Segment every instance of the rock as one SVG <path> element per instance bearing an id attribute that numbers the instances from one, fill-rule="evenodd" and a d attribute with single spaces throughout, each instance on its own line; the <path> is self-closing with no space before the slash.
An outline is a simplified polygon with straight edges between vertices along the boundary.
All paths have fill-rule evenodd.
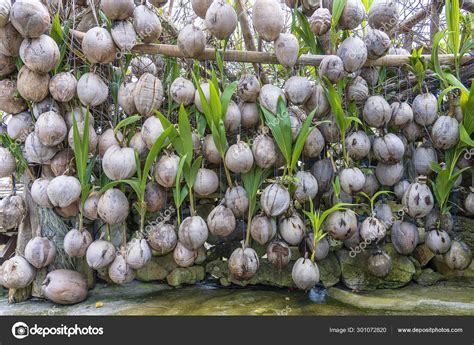
<path id="1" fill-rule="evenodd" d="M 298 247 L 290 246 L 291 256 L 291 261 L 295 261 L 301 257 L 301 255 Z"/>
<path id="2" fill-rule="evenodd" d="M 421 244 L 416 247 L 413 253 L 414 258 L 416 258 L 422 267 L 426 266 L 435 255 L 427 246 L 426 244 Z"/>
<path id="3" fill-rule="evenodd" d="M 423 269 L 419 275 L 415 276 L 414 280 L 419 284 L 423 286 L 430 286 L 435 284 L 439 281 L 446 279 L 440 273 L 436 272 L 429 268 L 425 269 Z"/>
<path id="4" fill-rule="evenodd" d="M 196 282 L 204 280 L 205 276 L 205 272 L 204 267 L 200 266 L 192 266 L 187 268 L 175 268 L 166 278 L 169 285 L 176 287 L 186 284 L 195 284 Z"/>
<path id="5" fill-rule="evenodd" d="M 474 251 L 474 218 L 469 218 L 461 216 L 455 216 L 455 223 L 454 227 L 456 234 L 460 236 L 461 241 L 465 242 L 470 248 L 473 253 Z"/>
<path id="6" fill-rule="evenodd" d="M 397 254 L 395 250 L 391 244 L 386 244 L 383 249 L 389 254 L 392 259 L 392 268 L 389 274 L 383 279 L 372 276 L 367 269 L 367 261 L 372 252 L 371 250 L 366 250 L 356 255 L 354 258 L 350 257 L 348 250 L 340 250 L 335 253 L 337 257 L 341 268 L 341 281 L 349 288 L 355 290 L 370 290 L 388 288 L 390 289 L 402 287 L 411 281 L 416 272 L 415 265 L 408 257 Z"/>
<path id="7" fill-rule="evenodd" d="M 317 262 L 320 274 L 320 281 L 324 287 L 328 288 L 337 284 L 340 280 L 341 273 L 341 269 L 338 261 L 335 254 L 331 251 L 326 258 L 322 260 Z"/>
<path id="8" fill-rule="evenodd" d="M 177 267 L 176 263 L 174 261 L 172 253 L 170 253 L 163 256 L 156 257 L 152 257 L 151 261 L 142 268 L 136 271 L 136 279 L 146 282 L 152 281 L 163 280 Z"/>

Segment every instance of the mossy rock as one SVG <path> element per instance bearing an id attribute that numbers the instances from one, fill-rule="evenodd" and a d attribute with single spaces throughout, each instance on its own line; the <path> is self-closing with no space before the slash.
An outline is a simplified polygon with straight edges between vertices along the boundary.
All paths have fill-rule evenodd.
<path id="1" fill-rule="evenodd" d="M 463 280 L 474 281 L 474 260 L 466 270 L 460 271 L 451 269 L 445 262 L 442 255 L 436 255 L 433 259 L 431 263 L 434 270 L 442 275 L 447 279 L 452 280 Z"/>
<path id="2" fill-rule="evenodd" d="M 328 256 L 324 259 L 317 262 L 320 274 L 320 282 L 324 287 L 328 288 L 333 286 L 339 283 L 341 275 L 341 269 L 338 261 L 336 256 L 333 252 L 329 252 Z"/>
<path id="3" fill-rule="evenodd" d="M 204 280 L 205 276 L 205 272 L 204 267 L 200 266 L 192 266 L 187 268 L 183 268 L 179 267 L 174 269 L 166 278 L 168 284 L 172 286 L 177 287 L 187 284 L 195 284 L 196 282 Z"/>
<path id="4" fill-rule="evenodd" d="M 174 261 L 172 253 L 170 253 L 163 256 L 153 257 L 149 263 L 142 268 L 136 271 L 136 279 L 146 282 L 152 281 L 156 281 L 165 280 L 168 275 L 178 266 Z"/>
<path id="5" fill-rule="evenodd" d="M 440 281 L 446 279 L 439 273 L 434 271 L 430 268 L 426 268 L 428 269 L 423 269 L 419 275 L 414 278 L 415 281 L 419 284 L 423 286 L 430 286 L 435 284 Z"/>
<path id="6" fill-rule="evenodd" d="M 392 259 L 392 269 L 388 275 L 384 278 L 379 278 L 370 274 L 367 269 L 367 261 L 372 252 L 371 250 L 366 250 L 358 254 L 354 257 L 351 257 L 348 250 L 340 250 L 336 253 L 341 269 L 341 280 L 348 288 L 361 291 L 387 288 L 390 289 L 402 287 L 411 281 L 416 272 L 415 266 L 409 258 L 398 254 L 390 243 L 384 246 L 385 251 L 389 254 Z"/>

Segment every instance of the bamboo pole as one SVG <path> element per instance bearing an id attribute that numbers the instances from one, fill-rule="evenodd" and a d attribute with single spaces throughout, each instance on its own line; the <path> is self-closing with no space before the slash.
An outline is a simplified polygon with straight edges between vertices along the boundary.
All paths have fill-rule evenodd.
<path id="1" fill-rule="evenodd" d="M 228 61 L 248 63 L 279 64 L 275 54 L 267 52 L 251 51 L 225 50 L 224 60 Z M 171 57 L 185 58 L 177 46 L 165 44 L 138 44 L 133 47 L 132 52 L 150 54 L 159 54 Z M 365 65 L 366 67 L 375 66 L 400 67 L 409 63 L 410 55 L 387 55 L 376 60 L 368 60 Z M 297 65 L 318 66 L 326 55 L 321 55 L 303 54 L 298 58 Z M 216 59 L 215 53 L 215 49 L 210 48 L 206 48 L 202 54 L 194 59 L 202 61 Z M 438 56 L 440 64 L 445 65 L 454 63 L 454 54 L 442 54 Z M 462 64 L 466 63 L 472 60 L 471 56 L 467 54 L 460 59 Z M 79 39 L 83 39 L 84 33 L 73 30 L 70 31 Z M 431 59 L 431 55 L 421 55 L 426 61 Z"/>

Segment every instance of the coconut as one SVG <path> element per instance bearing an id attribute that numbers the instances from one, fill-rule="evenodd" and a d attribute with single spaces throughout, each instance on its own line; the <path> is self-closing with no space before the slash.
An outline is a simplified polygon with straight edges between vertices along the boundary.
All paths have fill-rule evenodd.
<path id="1" fill-rule="evenodd" d="M 200 18 L 205 19 L 206 13 L 211 4 L 212 4 L 213 0 L 191 0 L 191 3 L 193 10 Z"/>
<path id="2" fill-rule="evenodd" d="M 22 221 L 26 214 L 27 210 L 25 204 L 23 200 L 20 196 L 16 195 L 10 195 L 0 200 L 0 228 L 3 228 L 4 230 L 8 230 L 16 228 Z"/>
<path id="3" fill-rule="evenodd" d="M 25 143 L 25 147 L 26 157 L 28 162 L 33 163 L 43 164 L 47 162 L 54 157 L 57 152 L 57 148 L 53 147 L 49 147 L 44 145 L 40 142 L 38 137 L 34 131 L 27 136 Z"/>
<path id="4" fill-rule="evenodd" d="M 433 126 L 431 130 L 431 139 L 435 147 L 441 150 L 447 150 L 451 149 L 456 146 L 459 140 L 459 122 L 455 118 L 448 116 L 440 116 L 436 121 Z"/>
<path id="5" fill-rule="evenodd" d="M 43 178 L 37 178 L 33 183 L 31 187 L 31 195 L 34 202 L 40 207 L 50 208 L 53 207 L 52 203 L 51 203 L 47 194 L 47 189 L 50 182 L 50 180 Z"/>
<path id="6" fill-rule="evenodd" d="M 303 239 L 306 233 L 306 227 L 302 218 L 298 213 L 293 212 L 289 215 L 282 216 L 279 220 L 278 230 L 282 238 L 290 245 L 295 246 L 299 244 Z"/>
<path id="7" fill-rule="evenodd" d="M 366 82 L 362 77 L 358 76 L 352 80 L 347 86 L 346 92 L 348 100 L 350 101 L 354 101 L 356 103 L 364 103 L 367 99 L 369 96 L 369 91 L 367 82 Z"/>
<path id="8" fill-rule="evenodd" d="M 38 73 L 47 73 L 54 69 L 59 62 L 60 56 L 59 48 L 56 42 L 49 36 L 43 34 L 37 38 L 31 39 L 24 39 L 21 45 L 19 53 L 22 60 L 29 69 Z"/>
<path id="9" fill-rule="evenodd" d="M 408 103 L 404 102 L 395 102 L 390 105 L 391 111 L 391 118 L 389 123 L 390 127 L 397 129 L 403 129 L 413 121 L 413 112 L 411 107 Z"/>
<path id="10" fill-rule="evenodd" d="M 0 27 L 4 27 L 9 22 L 9 18 L 11 9 L 11 0 L 4 0 L 0 1 Z"/>
<path id="11" fill-rule="evenodd" d="M 218 190 L 219 186 L 219 179 L 216 173 L 212 170 L 204 168 L 200 168 L 197 173 L 195 182 L 193 186 L 193 189 L 195 193 L 201 196 L 207 196 L 212 194 Z"/>
<path id="12" fill-rule="evenodd" d="M 378 180 L 383 186 L 392 186 L 399 182 L 403 176 L 404 172 L 404 167 L 402 163 L 389 164 L 385 164 L 381 162 L 379 162 L 376 167 L 375 173 Z"/>
<path id="13" fill-rule="evenodd" d="M 133 92 L 135 88 L 136 84 L 137 83 L 131 82 L 130 83 L 122 84 L 121 85 L 118 91 L 118 103 L 119 105 L 124 111 L 127 115 L 132 115 L 136 113 L 137 111 L 133 97 Z"/>
<path id="14" fill-rule="evenodd" d="M 394 218 L 393 213 L 391 207 L 387 204 L 382 202 L 377 204 L 374 209 L 374 216 L 384 224 L 387 230 L 389 230 L 394 222 Z"/>
<path id="15" fill-rule="evenodd" d="M 408 142 L 412 142 L 416 141 L 421 138 L 423 134 L 421 126 L 420 126 L 414 121 L 410 121 L 403 129 L 403 133 L 406 138 Z"/>
<path id="16" fill-rule="evenodd" d="M 43 100 L 49 93 L 49 86 L 50 76 L 47 74 L 41 74 L 30 70 L 27 66 L 23 66 L 20 70 L 18 74 L 17 81 L 17 85 L 19 94 L 25 99 L 32 102 L 39 102 Z"/>
<path id="17" fill-rule="evenodd" d="M 137 41 L 137 36 L 132 23 L 128 21 L 117 21 L 112 23 L 111 34 L 114 43 L 121 51 L 126 52 L 130 52 L 135 45 Z"/>
<path id="18" fill-rule="evenodd" d="M 253 141 L 252 146 L 252 150 L 253 156 L 255 160 L 256 165 L 264 169 L 269 168 L 275 164 L 276 160 L 276 148 L 273 140 L 265 134 L 261 134 L 256 137 Z"/>
<path id="19" fill-rule="evenodd" d="M 91 123 L 89 125 L 89 153 L 94 154 L 96 152 L 98 144 L 98 138 L 96 133 Z M 68 143 L 70 147 L 70 148 L 74 150 L 74 130 L 72 127 L 69 131 L 68 138 Z M 79 135 L 82 141 L 83 137 L 85 124 L 84 122 L 77 123 Z"/>
<path id="20" fill-rule="evenodd" d="M 297 182 L 295 184 L 296 189 L 294 193 L 294 197 L 298 202 L 303 203 L 307 202 L 315 198 L 317 194 L 318 190 L 318 184 L 316 178 L 308 171 L 298 171 L 296 175 Z"/>
<path id="21" fill-rule="evenodd" d="M 1 147 L 0 148 L 0 178 L 3 178 L 8 177 L 14 174 L 16 170 L 16 163 L 15 158 L 9 150 L 5 148 Z"/>
<path id="22" fill-rule="evenodd" d="M 241 122 L 241 113 L 239 107 L 235 103 L 231 101 L 228 106 L 226 114 L 224 120 L 224 125 L 227 132 L 228 133 L 233 133 L 237 132 L 240 128 Z"/>
<path id="23" fill-rule="evenodd" d="M 185 105 L 185 106 L 189 105 L 193 103 L 196 90 L 193 83 L 189 80 L 181 77 L 177 77 L 173 82 L 170 87 L 170 94 L 173 99 L 176 103 Z"/>
<path id="24" fill-rule="evenodd" d="M 311 172 L 318 182 L 318 189 L 320 193 L 327 192 L 332 185 L 331 183 L 333 174 L 332 164 L 330 159 L 326 158 L 321 160 L 316 161 L 311 168 Z"/>
<path id="25" fill-rule="evenodd" d="M 352 30 L 358 27 L 366 17 L 366 13 L 365 8 L 363 4 L 360 0 L 347 0 L 343 10 L 340 17 L 338 24 L 338 28 L 344 30 Z M 332 1 L 329 8 L 332 9 Z"/>
<path id="26" fill-rule="evenodd" d="M 39 140 L 43 145 L 48 146 L 55 146 L 61 143 L 66 137 L 68 132 L 66 124 L 62 116 L 53 111 L 49 111 L 44 113 L 40 115 L 35 124 L 35 132 Z"/>
<path id="27" fill-rule="evenodd" d="M 466 213 L 470 215 L 474 215 L 474 192 L 472 192 L 468 194 L 464 202 L 465 209 Z"/>
<path id="28" fill-rule="evenodd" d="M 340 139 L 340 131 L 335 117 L 332 113 L 327 117 L 322 120 L 328 122 L 323 122 L 319 127 L 322 135 L 325 141 L 329 143 L 337 143 Z"/>
<path id="29" fill-rule="evenodd" d="M 176 184 L 176 178 L 178 171 L 180 159 L 177 155 L 173 154 L 163 154 L 158 160 L 155 166 L 154 173 L 155 180 L 162 186 L 166 188 L 174 188 Z"/>
<path id="30" fill-rule="evenodd" d="M 395 1 L 389 0 L 377 0 L 372 4 L 368 13 L 368 22 L 371 27 L 375 29 L 381 30 L 388 33 L 398 25 L 398 20 L 399 16 L 398 5 Z"/>
<path id="31" fill-rule="evenodd" d="M 302 257 L 297 260 L 294 265 L 292 269 L 292 278 L 295 284 L 299 289 L 304 290 L 308 290 L 314 287 L 319 281 L 320 276 L 318 266 L 310 260 Z"/>
<path id="32" fill-rule="evenodd" d="M 163 98 L 163 87 L 161 81 L 150 73 L 144 73 L 140 78 L 135 87 L 133 91 L 133 97 L 135 104 L 138 113 L 144 116 L 149 117 L 154 114 L 155 110 L 160 108 Z"/>
<path id="33" fill-rule="evenodd" d="M 49 90 L 52 96 L 56 101 L 61 102 L 69 102 L 75 97 L 77 88 L 77 81 L 73 74 L 69 72 L 62 72 L 53 76 L 49 84 Z"/>
<path id="34" fill-rule="evenodd" d="M 304 145 L 303 149 L 303 153 L 306 157 L 315 158 L 319 156 L 323 150 L 325 146 L 325 143 L 324 138 L 320 131 L 316 128 L 313 128 L 306 139 Z"/>
<path id="35" fill-rule="evenodd" d="M 142 162 L 145 161 L 148 153 L 147 145 L 143 139 L 142 134 L 140 130 L 137 130 L 130 140 L 129 144 L 129 148 L 130 147 L 137 151 L 138 154 Z"/>
<path id="36" fill-rule="evenodd" d="M 140 78 L 143 74 L 148 73 L 152 75 L 156 75 L 157 71 L 157 68 L 153 60 L 148 57 L 144 56 L 137 56 L 131 60 L 130 64 L 132 68 L 132 73 L 138 78 Z"/>
<path id="37" fill-rule="evenodd" d="M 256 273 L 258 269 L 259 265 L 259 261 L 258 256 L 254 249 L 250 248 L 236 248 L 232 253 L 228 261 L 228 267 L 229 271 L 233 278 L 240 280 L 248 280 L 252 278 Z"/>
<path id="38" fill-rule="evenodd" d="M 5 79 L 0 81 L 0 110 L 6 112 L 6 113 L 17 114 L 23 111 L 27 108 L 26 104 L 22 98 L 18 97 L 17 92 L 18 94 L 17 82 L 9 79 Z"/>
<path id="39" fill-rule="evenodd" d="M 446 231 L 442 230 L 431 230 L 426 234 L 425 241 L 426 246 L 435 254 L 439 255 L 448 252 L 451 246 L 451 240 L 449 235 Z"/>
<path id="40" fill-rule="evenodd" d="M 405 192 L 408 188 L 410 186 L 410 182 L 406 180 L 404 180 L 395 184 L 394 189 L 395 196 L 396 196 L 398 200 L 401 200 Z"/>
<path id="41" fill-rule="evenodd" d="M 264 107 L 274 114 L 278 113 L 277 112 L 277 102 L 280 97 L 285 105 L 287 104 L 285 95 L 283 90 L 274 85 L 266 84 L 261 89 L 259 96 L 260 105 Z"/>
<path id="42" fill-rule="evenodd" d="M 63 208 L 67 207 L 71 205 L 79 199 L 81 194 L 81 186 L 79 180 L 75 177 L 62 175 L 64 176 L 59 176 L 52 179 L 47 188 L 47 193 L 50 201 L 53 206 Z"/>
<path id="43" fill-rule="evenodd" d="M 262 245 L 263 245 L 273 238 L 276 234 L 276 224 L 275 220 L 264 215 L 256 215 L 252 220 L 250 228 L 250 232 L 253 239 Z"/>
<path id="44" fill-rule="evenodd" d="M 394 164 L 399 162 L 402 160 L 405 150 L 404 144 L 401 140 L 397 135 L 392 133 L 389 133 L 382 137 L 376 137 L 373 143 L 373 152 L 377 160 L 383 163 L 388 164 Z"/>
<path id="45" fill-rule="evenodd" d="M 79 215 L 80 209 L 80 201 L 78 198 L 78 200 L 74 202 L 70 205 L 66 207 L 63 208 L 59 207 L 55 207 L 54 210 L 58 215 L 67 220 L 68 220 Z"/>
<path id="46" fill-rule="evenodd" d="M 362 171 L 358 168 L 345 168 L 340 174 L 340 183 L 342 190 L 349 194 L 352 194 L 360 191 L 364 187 L 365 181 L 365 176 Z"/>
<path id="47" fill-rule="evenodd" d="M 100 198 L 97 207 L 97 211 L 100 218 L 109 224 L 116 224 L 124 222 L 128 216 L 129 212 L 129 204 L 127 199 L 123 192 L 115 188 L 111 188 L 104 193 Z"/>
<path id="48" fill-rule="evenodd" d="M 354 72 L 362 68 L 367 60 L 367 48 L 363 40 L 357 37 L 348 37 L 340 44 L 338 49 L 337 54 L 343 62 L 344 68 L 348 73 Z"/>
<path id="49" fill-rule="evenodd" d="M 290 248 L 287 243 L 278 239 L 274 239 L 267 247 L 266 253 L 267 255 L 267 260 L 273 265 L 280 269 L 281 269 L 289 264 L 291 259 L 291 252 Z"/>
<path id="50" fill-rule="evenodd" d="M 235 173 L 247 173 L 252 167 L 254 162 L 254 158 L 251 149 L 248 144 L 242 141 L 238 141 L 235 145 L 230 146 L 226 153 L 225 158 L 225 164 L 229 170 Z"/>
<path id="51" fill-rule="evenodd" d="M 100 239 L 91 243 L 88 247 L 86 252 L 86 256 L 87 264 L 93 269 L 98 270 L 107 266 L 112 263 L 116 256 L 116 252 L 115 248 L 111 242 Z"/>
<path id="52" fill-rule="evenodd" d="M 148 233 L 148 242 L 152 249 L 159 255 L 164 255 L 171 252 L 176 246 L 178 242 L 178 239 L 174 225 L 169 224 L 159 223 L 159 224 L 152 226 Z"/>
<path id="53" fill-rule="evenodd" d="M 20 256 L 14 256 L 13 258 L 6 260 L 0 268 L 1 270 L 0 275 L 2 278 L 2 284 L 5 288 L 12 289 L 19 289 L 24 288 L 30 285 L 34 280 L 36 275 L 36 271 L 33 266 L 29 264 L 27 260 Z"/>
<path id="54" fill-rule="evenodd" d="M 104 172 L 109 179 L 114 180 L 120 180 L 127 179 L 135 175 L 137 169 L 135 159 L 135 153 L 133 149 L 125 147 L 124 148 L 114 145 L 108 148 L 103 157 L 102 162 L 102 167 Z"/>
<path id="55" fill-rule="evenodd" d="M 258 34 L 260 38 L 268 42 L 275 41 L 278 37 L 283 28 L 284 24 L 284 15 L 279 3 L 274 0 L 256 0 L 252 9 L 252 13 L 253 25 Z"/>
<path id="56" fill-rule="evenodd" d="M 0 27 L 0 53 L 6 56 L 15 57 L 19 56 L 20 47 L 23 41 L 23 38 L 17 30 L 13 27 L 12 23 L 8 23 L 5 27 Z"/>
<path id="57" fill-rule="evenodd" d="M 324 88 L 321 85 L 317 84 L 312 86 L 310 95 L 308 99 L 304 105 L 303 104 L 303 108 L 308 114 L 315 110 L 315 117 L 320 118 L 325 116 L 329 113 L 330 107 L 328 100 L 327 100 Z"/>
<path id="58" fill-rule="evenodd" d="M 364 186 L 361 191 L 372 197 L 374 194 L 380 190 L 380 186 L 379 182 L 376 177 L 373 173 L 370 173 L 365 176 L 366 177 Z"/>
<path id="59" fill-rule="evenodd" d="M 87 109 L 83 107 L 75 107 L 70 111 L 68 111 L 64 117 L 68 130 L 70 130 L 73 126 L 73 119 L 75 119 L 77 124 L 82 123 L 84 122 L 86 114 L 87 114 Z M 89 111 L 89 124 L 94 127 L 94 120 L 93 116 Z M 43 113 L 42 109 L 38 109 L 39 113 Z M 56 109 L 52 110 L 57 112 L 60 110 Z M 50 111 L 49 106 L 46 111 Z M 38 117 L 40 116 L 35 116 Z"/>
<path id="60" fill-rule="evenodd" d="M 369 256 L 367 266 L 368 271 L 374 276 L 381 278 L 386 277 L 390 272 L 392 268 L 392 260 L 390 256 L 384 251 L 379 250 Z"/>
<path id="61" fill-rule="evenodd" d="M 185 247 L 182 243 L 178 241 L 175 248 L 174 247 L 173 256 L 174 260 L 178 266 L 183 267 L 187 267 L 192 266 L 197 258 L 198 254 L 199 253 L 195 250 L 190 250 Z"/>
<path id="62" fill-rule="evenodd" d="M 4 77 L 16 70 L 15 58 L 0 53 L 0 77 Z M 1 27 L 0 30 L 1 32 Z M 1 42 L 0 45 L 1 47 Z"/>
<path id="63" fill-rule="evenodd" d="M 94 107 L 103 104 L 107 100 L 108 94 L 108 87 L 102 80 L 99 76 L 93 73 L 86 73 L 82 75 L 77 84 L 77 95 L 79 99 L 84 106 L 90 106 Z"/>
<path id="64" fill-rule="evenodd" d="M 134 238 L 128 243 L 126 247 L 127 251 L 126 252 L 126 262 L 130 268 L 135 269 L 140 269 L 144 267 L 151 260 L 152 254 L 150 247 L 145 239 L 140 239 Z"/>
<path id="65" fill-rule="evenodd" d="M 192 139 L 193 149 L 194 154 L 198 155 L 201 154 L 202 144 L 201 139 L 198 133 L 193 132 L 191 136 Z"/>
<path id="66" fill-rule="evenodd" d="M 117 139 L 114 133 L 114 129 L 110 128 L 106 130 L 100 135 L 99 140 L 98 146 L 99 154 L 102 158 L 104 156 L 107 150 L 113 146 L 120 146 L 119 140 L 121 143 L 123 140 L 123 136 L 121 132 L 119 131 L 115 134 L 117 134 Z M 119 141 L 116 140 L 118 139 Z"/>
<path id="67" fill-rule="evenodd" d="M 345 76 L 344 65 L 343 60 L 339 56 L 335 55 L 326 55 L 322 60 L 320 64 L 318 73 L 320 78 L 324 78 L 325 77 L 329 79 L 332 83 L 336 83 L 340 80 Z M 349 61 L 347 66 L 349 67 Z"/>
<path id="68" fill-rule="evenodd" d="M 301 130 L 302 126 L 301 120 L 299 118 L 296 114 L 290 111 L 289 113 L 290 125 L 291 125 L 292 141 L 295 142 Z M 278 150 L 278 153 L 281 154 L 281 150 Z M 313 138 L 317 136 L 315 135 L 314 134 Z M 312 143 L 316 145 L 318 144 L 314 143 Z"/>
<path id="69" fill-rule="evenodd" d="M 362 223 L 359 232 L 360 236 L 364 241 L 369 242 L 377 242 L 384 238 L 387 230 L 386 227 L 382 221 L 374 217 L 367 217 Z"/>
<path id="70" fill-rule="evenodd" d="M 377 86 L 379 78 L 380 67 L 376 67 L 372 66 L 370 67 L 366 67 L 361 69 L 359 73 L 359 74 L 363 79 L 367 81 L 368 85 L 373 87 Z"/>
<path id="71" fill-rule="evenodd" d="M 381 128 L 386 126 L 389 122 L 391 118 L 391 110 L 390 106 L 386 100 L 381 96 L 370 96 L 366 102 L 363 109 L 363 118 L 366 124 L 372 127 Z"/>
<path id="72" fill-rule="evenodd" d="M 125 284 L 131 282 L 135 277 L 135 272 L 130 266 L 127 262 L 124 256 L 119 252 L 116 256 L 114 260 L 111 264 L 108 269 L 108 275 L 112 282 L 119 284 Z"/>
<path id="73" fill-rule="evenodd" d="M 425 230 L 441 229 L 445 231 L 450 232 L 453 230 L 454 224 L 453 216 L 449 212 L 440 214 L 439 207 L 434 207 L 430 213 L 425 217 Z"/>
<path id="74" fill-rule="evenodd" d="M 417 147 L 413 153 L 412 161 L 414 166 L 415 172 L 419 175 L 429 176 L 433 174 L 433 170 L 431 169 L 431 165 L 433 162 L 437 163 L 438 161 L 437 155 L 435 149 L 429 146 L 421 146 Z"/>
<path id="75" fill-rule="evenodd" d="M 327 231 L 331 236 L 337 240 L 346 240 L 352 236 L 358 229 L 357 218 L 354 212 L 350 210 L 345 211 L 335 211 L 329 215 L 325 222 L 325 227 Z"/>
<path id="76" fill-rule="evenodd" d="M 281 33 L 275 41 L 274 43 L 275 49 L 275 54 L 278 62 L 284 67 L 288 68 L 292 68 L 296 63 L 298 59 L 299 49 L 299 43 L 297 38 L 293 34 L 289 34 Z M 273 0 L 263 0 L 266 1 L 275 1 Z"/>
<path id="77" fill-rule="evenodd" d="M 51 19 L 47 8 L 39 1 L 21 0 L 17 0 L 12 5 L 10 13 L 10 18 L 11 22 L 17 31 L 25 38 L 36 38 L 40 36 L 48 29 Z"/>
<path id="78" fill-rule="evenodd" d="M 205 20 L 206 27 L 212 35 L 221 40 L 225 40 L 229 38 L 235 30 L 237 25 L 237 16 L 233 7 L 224 0 L 214 0 L 208 9 L 206 13 Z"/>
<path id="79" fill-rule="evenodd" d="M 420 218 L 424 217 L 432 211 L 434 204 L 434 200 L 433 195 L 429 187 L 425 183 L 415 182 L 417 183 L 412 183 L 405 193 L 402 199 L 402 204 L 406 208 L 409 215 L 414 218 Z"/>
<path id="80" fill-rule="evenodd" d="M 266 187 L 263 191 L 260 200 L 261 207 L 265 214 L 272 217 L 278 216 L 284 213 L 288 208 L 290 204 L 291 200 L 290 195 L 287 189 L 283 186 L 277 183 L 273 183 Z"/>
<path id="81" fill-rule="evenodd" d="M 213 139 L 212 135 L 208 134 L 204 139 L 203 145 L 204 145 L 203 153 L 206 160 L 213 164 L 220 164 L 222 159 Z"/>
<path id="82" fill-rule="evenodd" d="M 200 85 L 201 91 L 202 91 L 206 100 L 209 105 L 210 103 L 210 84 L 208 83 L 203 83 L 201 84 Z M 199 111 L 202 113 L 204 112 L 202 105 L 201 100 L 200 94 L 198 89 L 197 88 L 195 94 L 194 98 L 194 102 Z"/>
<path id="83" fill-rule="evenodd" d="M 64 240 L 64 245 L 63 243 L 64 251 L 71 257 L 80 258 L 85 257 L 87 249 L 92 242 L 92 237 L 90 233 L 86 230 L 80 231 L 76 229 L 72 229 L 65 235 Z"/>
<path id="84" fill-rule="evenodd" d="M 153 182 L 147 182 L 145 190 L 145 198 L 146 208 L 148 212 L 157 212 L 165 207 L 167 199 L 167 193 L 165 189 L 157 183 Z"/>
<path id="85" fill-rule="evenodd" d="M 331 12 L 326 8 L 318 8 L 314 12 L 309 19 L 310 28 L 313 34 L 317 36 L 323 35 L 328 32 L 331 27 L 332 17 Z"/>
<path id="86" fill-rule="evenodd" d="M 364 42 L 367 48 L 368 56 L 369 59 L 377 59 L 387 54 L 390 47 L 390 39 L 388 35 L 383 31 L 375 29 L 371 29 L 365 34 L 364 38 Z"/>
<path id="87" fill-rule="evenodd" d="M 206 38 L 202 30 L 198 27 L 193 24 L 188 24 L 179 32 L 177 40 L 177 44 L 179 49 L 184 56 L 190 58 L 195 58 L 202 54 L 205 49 L 206 45 Z"/>
<path id="88" fill-rule="evenodd" d="M 31 265 L 39 269 L 49 266 L 53 261 L 55 257 L 56 253 L 56 248 L 53 242 L 43 237 L 37 236 L 30 240 L 27 244 L 25 248 L 25 257 Z"/>
<path id="89" fill-rule="evenodd" d="M 99 27 L 95 27 L 87 31 L 82 41 L 82 50 L 85 56 L 89 62 L 93 63 L 101 63 L 106 64 L 114 61 L 116 54 L 116 47 L 113 40 L 112 36 L 107 29 Z"/>
<path id="90" fill-rule="evenodd" d="M 419 235 L 418 230 L 415 224 L 403 221 L 395 221 L 391 229 L 391 240 L 394 247 L 397 252 L 402 255 L 410 255 L 415 249 L 419 242 Z"/>
<path id="91" fill-rule="evenodd" d="M 162 27 L 159 18 L 156 13 L 145 5 L 140 5 L 135 8 L 133 15 L 134 17 L 134 27 L 137 34 L 142 39 L 143 43 L 153 43 L 158 40 L 160 36 L 162 31 Z"/>
<path id="92" fill-rule="evenodd" d="M 132 16 L 134 11 L 135 5 L 133 0 L 101 0 L 101 9 L 109 19 L 113 21 L 116 20 L 124 20 Z"/>
<path id="93" fill-rule="evenodd" d="M 242 102 L 249 102 L 254 103 L 257 99 L 261 88 L 258 80 L 256 76 L 251 74 L 243 74 L 239 80 L 238 85 L 237 91 L 239 97 Z"/>
<path id="94" fill-rule="evenodd" d="M 204 244 L 208 237 L 208 230 L 206 222 L 199 216 L 192 216 L 185 219 L 181 224 L 178 231 L 178 236 L 180 243 L 190 250 L 196 250 Z"/>
<path id="95" fill-rule="evenodd" d="M 230 209 L 234 214 L 236 218 L 240 218 L 246 215 L 248 210 L 249 205 L 249 201 L 246 190 L 241 186 L 237 186 L 235 187 L 230 187 L 226 190 L 225 197 L 225 206 Z"/>
<path id="96" fill-rule="evenodd" d="M 346 137 L 345 141 L 347 153 L 353 160 L 358 161 L 368 156 L 369 152 L 370 152 L 371 146 L 370 140 L 367 134 L 363 131 L 358 131 L 353 133 Z"/>
<path id="97" fill-rule="evenodd" d="M 413 101 L 412 108 L 414 117 L 414 121 L 421 126 L 428 126 L 434 123 L 437 117 L 437 113 L 438 107 L 437 98 L 433 94 L 429 93 L 424 93 L 416 96 Z"/>
<path id="98" fill-rule="evenodd" d="M 83 212 L 83 216 L 88 219 L 90 220 L 94 220 L 98 219 L 98 215 L 97 208 L 100 197 L 99 193 L 93 192 L 88 197 L 85 202 Z"/>
<path id="99" fill-rule="evenodd" d="M 142 126 L 141 136 L 146 145 L 150 150 L 153 145 L 163 132 L 164 130 L 160 120 L 156 116 L 151 116 L 145 120 Z"/>
<path id="100" fill-rule="evenodd" d="M 449 250 L 446 254 L 443 255 L 444 262 L 452 269 L 462 271 L 468 268 L 472 261 L 472 253 L 470 248 L 463 242 L 457 241 L 453 241 Z"/>
<path id="101" fill-rule="evenodd" d="M 302 105 L 307 101 L 311 94 L 311 85 L 307 77 L 293 76 L 286 80 L 283 88 L 288 100 L 295 105 Z"/>

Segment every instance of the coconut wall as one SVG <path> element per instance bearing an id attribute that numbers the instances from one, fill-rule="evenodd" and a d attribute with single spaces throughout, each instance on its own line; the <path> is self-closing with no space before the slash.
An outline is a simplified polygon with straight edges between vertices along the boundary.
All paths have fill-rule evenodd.
<path id="1" fill-rule="evenodd" d="M 36 296 L 62 305 L 82 302 L 98 280 L 122 286 L 134 280 L 163 282 L 178 287 L 211 279 L 224 286 L 264 285 L 305 290 L 340 285 L 352 290 L 396 289 L 411 283 L 431 286 L 442 280 L 473 280 L 472 254 L 474 243 L 474 93 L 470 89 L 474 70 L 469 52 L 472 46 L 470 14 L 472 2 L 454 0 L 432 4 L 425 1 L 348 0 L 298 1 L 257 0 L 253 1 L 194 0 L 182 2 L 117 0 L 78 1 L 0 0 L 0 176 L 2 180 L 0 206 L 0 285 L 9 290 L 9 302 L 20 302 Z"/>

